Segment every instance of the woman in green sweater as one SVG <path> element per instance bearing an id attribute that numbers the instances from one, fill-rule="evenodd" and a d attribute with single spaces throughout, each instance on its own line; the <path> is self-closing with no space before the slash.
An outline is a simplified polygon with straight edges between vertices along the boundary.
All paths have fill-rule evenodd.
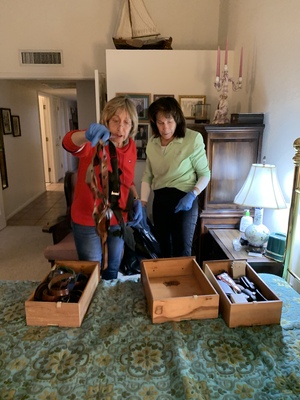
<path id="1" fill-rule="evenodd" d="M 152 136 L 149 140 L 146 149 L 146 166 L 142 177 L 141 194 L 142 205 L 146 206 L 152 188 L 154 193 L 153 208 L 153 219 L 155 234 L 160 245 L 163 257 L 171 257 L 190 256 L 192 251 L 192 243 L 198 216 L 198 203 L 195 199 L 206 187 L 210 179 L 210 173 L 202 135 L 198 132 L 186 128 L 186 122 L 182 111 L 178 102 L 173 97 L 162 97 L 152 103 L 148 109 L 149 118 L 152 129 Z"/>

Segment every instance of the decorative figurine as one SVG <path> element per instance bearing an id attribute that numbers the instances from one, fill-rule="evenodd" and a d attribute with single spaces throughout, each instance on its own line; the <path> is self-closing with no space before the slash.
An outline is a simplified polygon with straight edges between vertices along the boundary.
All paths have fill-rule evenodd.
<path id="1" fill-rule="evenodd" d="M 219 99 L 218 107 L 214 114 L 214 117 L 212 123 L 215 124 L 221 124 L 228 123 L 229 121 L 229 119 L 227 117 L 228 111 L 228 107 L 227 94 L 224 93 L 219 96 L 220 101 Z"/>

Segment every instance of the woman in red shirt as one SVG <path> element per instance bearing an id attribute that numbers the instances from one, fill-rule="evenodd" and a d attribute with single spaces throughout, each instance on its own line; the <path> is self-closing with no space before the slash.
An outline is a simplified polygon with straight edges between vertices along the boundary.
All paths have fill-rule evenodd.
<path id="1" fill-rule="evenodd" d="M 136 147 L 133 138 L 137 131 L 138 125 L 138 118 L 135 104 L 128 98 L 124 96 L 119 96 L 112 99 L 106 104 L 101 117 L 101 124 L 91 124 L 87 130 L 69 131 L 63 139 L 63 148 L 79 159 L 77 179 L 71 210 L 73 232 L 78 255 L 80 260 L 98 261 L 101 266 L 103 279 L 116 279 L 122 258 L 124 245 L 124 227 L 128 220 L 128 199 L 131 191 L 134 197 L 133 206 L 133 216 L 131 226 L 137 225 L 142 220 L 142 207 L 134 183 L 134 173 L 137 156 Z M 108 267 L 104 266 L 102 247 L 100 238 L 95 229 L 94 211 L 101 210 L 103 190 L 101 184 L 101 166 L 104 150 L 107 157 L 106 163 L 109 173 L 113 174 L 113 168 L 110 156 L 117 157 L 117 162 L 119 181 L 118 185 L 119 189 L 118 202 L 119 215 L 109 211 L 106 216 L 110 217 L 107 241 L 108 257 Z M 99 195 L 95 196 L 91 189 L 91 174 L 95 181 Z M 96 152 L 98 156 L 98 164 L 95 157 Z"/>

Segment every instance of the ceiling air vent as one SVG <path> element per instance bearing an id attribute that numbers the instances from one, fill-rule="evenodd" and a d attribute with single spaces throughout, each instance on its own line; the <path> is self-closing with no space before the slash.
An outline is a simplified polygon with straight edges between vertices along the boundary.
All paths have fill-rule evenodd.
<path id="1" fill-rule="evenodd" d="M 45 51 L 22 51 L 20 52 L 21 58 L 21 64 L 24 65 L 62 65 L 62 53 L 59 51 L 55 52 Z"/>

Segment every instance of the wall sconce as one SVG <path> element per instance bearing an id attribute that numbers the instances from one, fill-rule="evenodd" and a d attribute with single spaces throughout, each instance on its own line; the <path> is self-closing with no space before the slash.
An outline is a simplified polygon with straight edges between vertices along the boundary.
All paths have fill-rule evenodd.
<path id="1" fill-rule="evenodd" d="M 263 223 L 263 208 L 278 209 L 287 208 L 286 203 L 280 188 L 275 165 L 264 164 L 252 164 L 250 171 L 241 189 L 234 199 L 234 203 L 238 204 L 244 207 L 254 207 L 255 209 L 253 224 L 248 226 L 245 232 L 245 236 L 249 243 L 251 245 L 255 248 L 261 248 L 268 240 L 270 232 L 268 228 Z"/>

